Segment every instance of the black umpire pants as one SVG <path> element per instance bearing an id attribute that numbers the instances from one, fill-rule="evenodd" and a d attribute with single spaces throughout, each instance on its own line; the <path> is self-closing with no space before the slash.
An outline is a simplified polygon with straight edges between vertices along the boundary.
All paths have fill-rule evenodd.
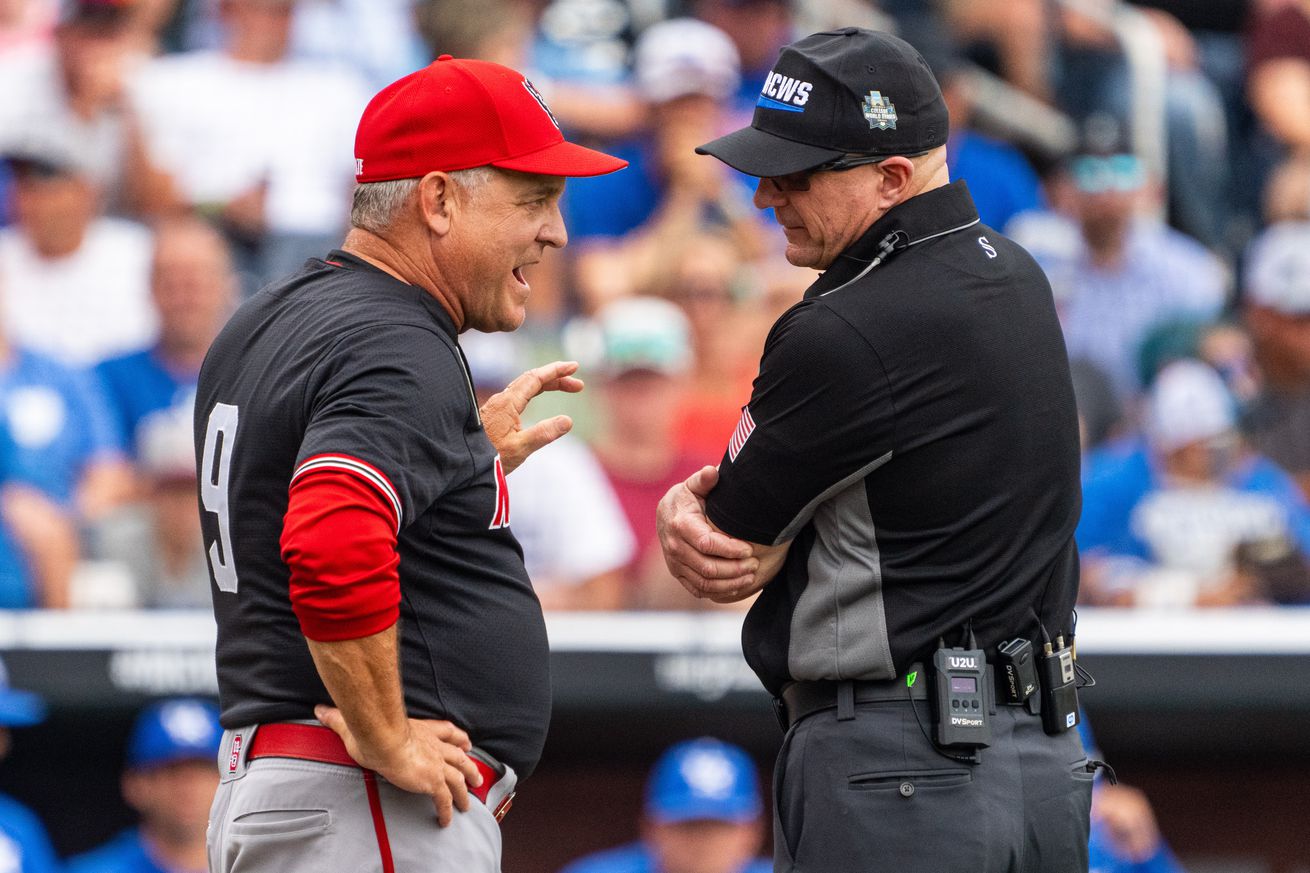
<path id="1" fill-rule="evenodd" d="M 834 708 L 800 719 L 787 733 L 774 771 L 774 873 L 1087 873 L 1089 820 L 1093 775 L 1076 729 L 1054 737 L 1044 734 L 1040 720 L 1017 707 L 1000 706 L 993 720 L 993 744 L 982 751 L 982 764 L 958 763 L 938 755 L 922 731 L 932 731 L 929 702 L 908 700 L 857 704 L 854 718 L 840 721 Z M 918 707 L 920 727 L 910 706 Z"/>

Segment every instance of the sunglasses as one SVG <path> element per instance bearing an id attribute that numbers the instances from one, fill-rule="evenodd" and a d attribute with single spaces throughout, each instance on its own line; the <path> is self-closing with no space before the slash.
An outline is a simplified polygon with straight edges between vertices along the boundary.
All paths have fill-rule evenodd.
<path id="1" fill-rule="evenodd" d="M 812 176 L 821 172 L 840 172 L 864 165 L 880 163 L 888 159 L 890 155 L 870 156 L 847 155 L 827 162 L 809 169 L 785 175 L 764 177 L 780 191 L 788 192 L 809 191 Z"/>

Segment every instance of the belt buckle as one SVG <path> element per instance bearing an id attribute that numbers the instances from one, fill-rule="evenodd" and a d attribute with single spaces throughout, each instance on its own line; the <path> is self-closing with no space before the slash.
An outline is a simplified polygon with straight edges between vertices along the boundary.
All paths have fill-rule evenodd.
<path id="1" fill-rule="evenodd" d="M 493 811 L 493 815 L 496 822 L 499 823 L 511 809 L 516 792 L 512 791 L 501 801 Z"/>

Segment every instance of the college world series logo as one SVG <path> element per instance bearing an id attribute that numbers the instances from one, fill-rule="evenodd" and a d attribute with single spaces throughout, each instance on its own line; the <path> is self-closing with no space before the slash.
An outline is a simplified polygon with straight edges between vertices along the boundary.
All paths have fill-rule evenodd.
<path id="1" fill-rule="evenodd" d="M 883 96 L 880 91 L 872 90 L 864 99 L 862 106 L 863 116 L 868 122 L 871 130 L 875 128 L 881 130 L 896 129 L 897 123 L 897 116 L 895 108 L 889 98 Z"/>

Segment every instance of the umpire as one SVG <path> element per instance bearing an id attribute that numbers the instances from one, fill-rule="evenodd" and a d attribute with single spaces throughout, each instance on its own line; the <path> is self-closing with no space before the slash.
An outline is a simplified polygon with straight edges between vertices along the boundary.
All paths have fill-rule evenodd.
<path id="1" fill-rule="evenodd" d="M 852 28 L 810 36 L 784 48 L 757 102 L 752 124 L 698 149 L 760 179 L 754 204 L 772 210 L 786 237 L 789 262 L 824 272 L 769 333 L 751 398 L 719 468 L 706 468 L 668 493 L 659 508 L 660 535 L 671 571 L 695 595 L 728 602 L 762 592 L 744 622 L 745 658 L 776 698 L 788 731 L 775 771 L 775 870 L 1085 872 L 1092 773 L 1069 713 L 1047 731 L 1034 711 L 1058 683 L 1018 706 L 994 700 L 988 676 L 952 678 L 944 669 L 971 660 L 942 649 L 983 650 L 978 659 L 997 664 L 1001 642 L 1056 651 L 1071 639 L 1078 566 L 1073 536 L 1080 509 L 1078 431 L 1067 358 L 1048 282 L 1027 252 L 980 222 L 964 181 L 949 183 L 946 166 L 947 114 L 938 85 L 918 52 L 894 36 Z M 962 741 L 941 732 L 943 722 L 987 725 Z"/>

